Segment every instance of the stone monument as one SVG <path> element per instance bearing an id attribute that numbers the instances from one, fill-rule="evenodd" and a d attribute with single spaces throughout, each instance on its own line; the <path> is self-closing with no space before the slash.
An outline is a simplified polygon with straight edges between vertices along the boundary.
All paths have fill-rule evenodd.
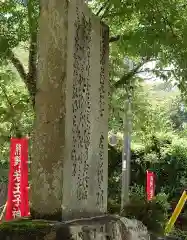
<path id="1" fill-rule="evenodd" d="M 101 22 L 100 19 L 93 15 L 83 0 L 73 0 L 69 1 L 61 0 L 45 0 L 41 2 L 41 11 L 39 25 L 39 50 L 37 91 L 36 100 L 36 118 L 34 130 L 33 152 L 32 159 L 32 206 L 33 212 L 36 217 L 43 216 L 48 217 L 55 216 L 62 211 L 62 218 L 67 219 L 101 215 L 107 211 L 107 193 L 108 143 L 107 139 L 108 131 L 108 66 L 109 44 L 109 28 Z"/>

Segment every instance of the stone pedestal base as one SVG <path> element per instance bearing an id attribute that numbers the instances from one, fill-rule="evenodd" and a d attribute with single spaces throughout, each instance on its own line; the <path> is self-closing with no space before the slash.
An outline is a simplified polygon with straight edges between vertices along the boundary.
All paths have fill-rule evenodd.
<path id="1" fill-rule="evenodd" d="M 7 240 L 9 239 L 16 240 L 20 239 L 25 240 L 35 240 L 39 239 L 46 240 L 149 240 L 150 238 L 147 230 L 141 222 L 134 220 L 130 220 L 125 218 L 121 218 L 117 216 L 106 215 L 108 216 L 104 216 L 84 219 L 78 219 L 70 221 L 62 222 L 57 222 L 27 221 L 12 223 L 4 223 L 0 225 L 0 239 Z"/>

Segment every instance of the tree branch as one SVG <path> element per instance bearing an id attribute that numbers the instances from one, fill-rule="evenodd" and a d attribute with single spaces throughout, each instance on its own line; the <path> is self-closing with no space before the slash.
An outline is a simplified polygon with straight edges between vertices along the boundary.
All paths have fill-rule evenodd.
<path id="1" fill-rule="evenodd" d="M 155 69 L 146 69 L 144 70 L 138 71 L 137 74 L 142 73 L 151 73 L 155 74 Z M 161 70 L 158 71 L 162 73 L 165 72 L 172 72 L 172 70 L 166 69 L 163 69 Z"/>
<path id="2" fill-rule="evenodd" d="M 36 65 L 37 59 L 37 20 L 33 14 L 34 10 L 33 12 L 34 7 L 33 2 L 30 0 L 28 0 L 27 8 L 28 14 L 28 19 L 30 35 L 30 39 L 29 54 L 28 66 L 27 83 L 31 98 L 34 107 L 35 103 L 36 85 L 36 73 L 37 69 Z"/>
<path id="3" fill-rule="evenodd" d="M 31 99 L 34 105 L 35 92 L 34 91 L 36 87 L 36 85 L 35 81 L 33 85 L 32 79 L 31 81 L 33 75 L 27 74 L 22 63 L 21 62 L 15 55 L 12 50 L 8 50 L 8 57 L 11 62 L 16 69 L 21 78 L 24 82 L 29 92 Z"/>
<path id="4" fill-rule="evenodd" d="M 110 2 L 108 1 L 106 5 L 106 8 L 103 13 L 100 17 L 102 19 L 106 17 L 106 13 L 109 11 L 110 7 Z"/>
<path id="5" fill-rule="evenodd" d="M 96 16 L 100 16 L 99 15 L 103 9 L 107 6 L 108 2 L 107 0 L 100 8 L 96 14 Z"/>
<path id="6" fill-rule="evenodd" d="M 139 69 L 147 62 L 150 60 L 147 58 L 145 58 L 147 59 L 141 62 L 132 70 L 126 74 L 123 75 L 120 80 L 116 82 L 113 86 L 116 88 L 118 88 L 122 86 L 122 85 L 129 84 L 129 80 L 136 74 L 137 74 Z"/>
<path id="7" fill-rule="evenodd" d="M 20 137 L 22 136 L 21 131 L 19 127 L 19 123 L 17 123 L 17 120 L 15 118 L 16 112 L 12 103 L 10 100 L 8 94 L 7 96 L 6 88 L 1 84 L 0 83 L 0 87 L 2 91 L 9 106 L 10 106 L 11 112 L 15 114 L 14 116 L 13 114 L 12 121 L 12 125 L 14 128 L 16 135 L 16 137 Z"/>
<path id="8" fill-rule="evenodd" d="M 32 33 L 30 42 L 29 53 L 29 63 L 28 61 L 29 68 L 28 75 L 31 77 L 33 77 L 33 81 L 36 81 L 36 68 L 37 52 L 37 33 L 35 32 L 33 33 Z"/>
<path id="9" fill-rule="evenodd" d="M 119 35 L 115 36 L 113 36 L 109 38 L 109 43 L 115 42 L 120 40 L 121 36 Z"/>
<path id="10" fill-rule="evenodd" d="M 36 88 L 36 74 L 37 70 L 36 66 L 37 56 L 37 33 L 35 32 L 33 32 L 31 36 L 29 51 L 29 59 L 28 63 L 29 69 L 27 76 L 27 84 L 31 97 L 31 99 L 34 107 L 35 104 L 35 100 Z"/>
<path id="11" fill-rule="evenodd" d="M 109 43 L 116 42 L 122 39 L 125 40 L 129 40 L 131 38 L 131 34 L 133 33 L 129 33 L 127 34 L 112 36 L 109 38 Z"/>
<path id="12" fill-rule="evenodd" d="M 14 67 L 15 67 L 19 74 L 22 79 L 27 86 L 27 75 L 23 65 L 20 60 L 16 57 L 12 50 L 8 50 L 8 55 L 9 59 L 12 63 Z"/>

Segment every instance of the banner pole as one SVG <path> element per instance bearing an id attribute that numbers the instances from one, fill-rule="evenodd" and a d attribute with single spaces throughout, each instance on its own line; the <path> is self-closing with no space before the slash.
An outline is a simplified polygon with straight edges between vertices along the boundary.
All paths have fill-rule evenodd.
<path id="1" fill-rule="evenodd" d="M 4 206 L 3 210 L 0 216 L 0 221 L 1 221 L 3 217 L 6 210 L 7 202 L 6 202 Z"/>
<path id="2" fill-rule="evenodd" d="M 165 231 L 165 235 L 169 234 L 171 231 L 179 215 L 180 214 L 187 199 L 187 195 L 185 190 L 184 190 L 182 195 L 178 202 L 177 206 L 176 206 L 174 211 L 166 226 Z"/>

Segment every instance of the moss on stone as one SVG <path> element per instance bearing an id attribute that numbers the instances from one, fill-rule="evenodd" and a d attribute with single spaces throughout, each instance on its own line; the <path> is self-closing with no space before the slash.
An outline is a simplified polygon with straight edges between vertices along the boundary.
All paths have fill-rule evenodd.
<path id="1" fill-rule="evenodd" d="M 1 223 L 0 226 L 0 232 L 3 231 L 32 231 L 36 231 L 44 229 L 50 229 L 52 225 L 47 222 L 40 220 L 42 221 L 37 221 L 27 220 L 23 219 L 25 220 L 14 221 L 6 222 Z"/>
<path id="2" fill-rule="evenodd" d="M 4 222 L 0 224 L 0 239 L 8 240 L 9 239 L 17 240 L 24 239 L 30 240 L 41 239 L 41 240 L 44 239 L 45 236 L 52 231 L 53 226 L 54 225 L 46 221 L 38 220 L 36 221 L 35 219 L 34 221 L 30 220 L 23 219 L 23 220 L 16 221 Z"/>
<path id="3" fill-rule="evenodd" d="M 52 214 L 47 214 L 49 215 L 45 214 L 42 214 L 38 212 L 34 211 L 35 210 L 31 208 L 30 210 L 32 219 L 45 219 L 51 221 L 61 221 L 62 219 L 62 211 L 61 209 L 55 210 L 57 211 Z"/>

